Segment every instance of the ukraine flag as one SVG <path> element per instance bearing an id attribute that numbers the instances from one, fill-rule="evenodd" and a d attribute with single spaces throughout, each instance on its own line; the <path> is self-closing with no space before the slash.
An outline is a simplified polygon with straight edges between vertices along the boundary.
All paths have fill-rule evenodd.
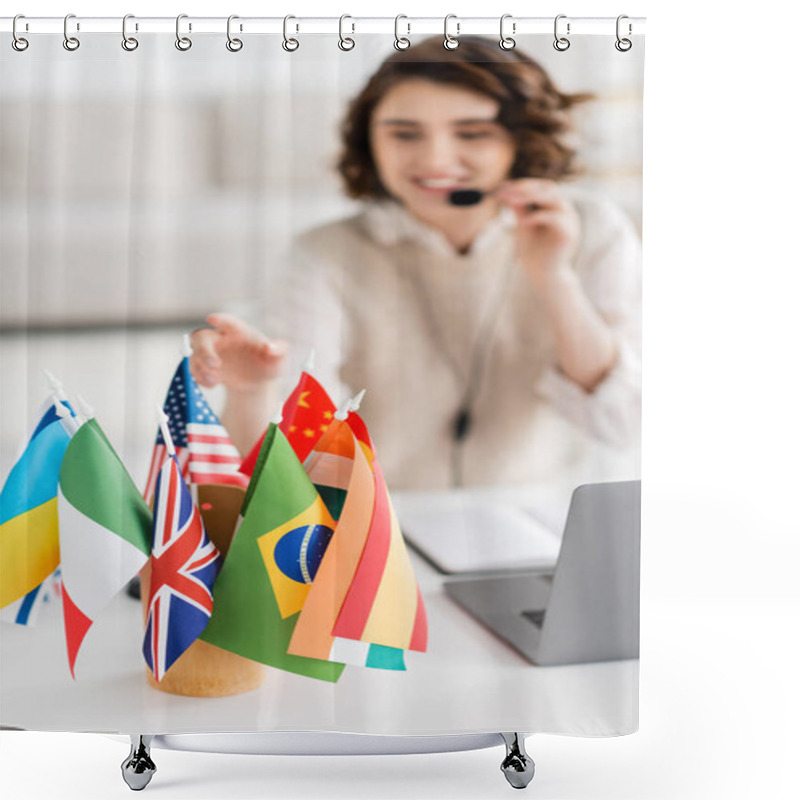
<path id="1" fill-rule="evenodd" d="M 70 418 L 38 425 L 23 453 L 12 469 L 0 494 L 0 608 L 12 604 L 40 585 L 58 567 L 60 559 L 57 505 L 58 477 L 64 454 L 70 439 Z M 65 415 L 69 415 L 69 410 L 63 407 Z"/>

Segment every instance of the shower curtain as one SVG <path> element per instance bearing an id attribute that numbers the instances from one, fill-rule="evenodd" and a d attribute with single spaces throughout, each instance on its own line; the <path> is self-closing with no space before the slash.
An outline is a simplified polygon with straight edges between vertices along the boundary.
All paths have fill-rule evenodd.
<path id="1" fill-rule="evenodd" d="M 346 19 L 313 36 L 288 17 L 279 33 L 253 35 L 236 19 L 205 32 L 179 19 L 176 33 L 146 32 L 127 19 L 125 32 L 26 33 L 21 19 L 2 41 L 0 183 L 2 575 L 1 725 L 30 730 L 167 733 L 314 731 L 412 735 L 519 731 L 607 737 L 637 730 L 638 691 L 638 530 L 621 545 L 594 495 L 639 481 L 642 36 L 630 48 L 612 26 L 582 37 L 556 22 L 556 35 L 508 26 L 504 38 L 451 20 L 443 35 L 389 20 L 384 34 L 354 31 Z M 629 641 L 620 645 L 613 619 L 599 622 L 599 650 L 570 610 L 588 594 L 614 599 Z M 537 606 L 510 604 L 511 578 L 551 588 Z M 636 495 L 623 492 L 610 518 L 636 529 Z M 504 613 L 541 633 L 540 650 L 506 627 Z M 572 654 L 543 655 L 546 638 L 571 640 Z M 469 583 L 484 599 L 462 598 Z"/>

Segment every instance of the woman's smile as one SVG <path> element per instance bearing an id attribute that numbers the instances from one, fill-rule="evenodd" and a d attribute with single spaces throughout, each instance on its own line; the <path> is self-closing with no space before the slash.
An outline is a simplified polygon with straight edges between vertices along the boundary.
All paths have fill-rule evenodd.
<path id="1" fill-rule="evenodd" d="M 464 178 L 445 176 L 435 177 L 412 177 L 412 181 L 423 191 L 434 194 L 448 194 L 455 190 L 463 188 L 467 185 L 467 180 Z"/>
<path id="2" fill-rule="evenodd" d="M 470 209 L 453 209 L 449 202 L 449 194 L 456 190 L 470 188 L 490 192 L 507 178 L 514 162 L 516 150 L 512 135 L 497 120 L 500 105 L 493 98 L 468 88 L 413 78 L 398 84 L 386 93 L 373 112 L 370 128 L 372 154 L 378 175 L 386 191 L 420 219 L 446 232 L 455 226 L 472 227 L 483 223 L 497 212 L 497 203 L 486 203 Z"/>

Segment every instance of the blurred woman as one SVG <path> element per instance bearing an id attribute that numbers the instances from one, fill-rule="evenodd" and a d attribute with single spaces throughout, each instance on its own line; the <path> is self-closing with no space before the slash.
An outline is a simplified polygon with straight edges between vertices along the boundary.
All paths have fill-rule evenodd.
<path id="1" fill-rule="evenodd" d="M 458 49 L 448 51 L 434 38 L 388 57 L 351 103 L 343 127 L 343 148 L 338 167 L 348 195 L 363 202 L 360 213 L 309 231 L 295 242 L 289 266 L 271 285 L 263 326 L 268 336 L 230 314 L 210 314 L 210 327 L 193 333 L 192 373 L 203 386 L 226 385 L 227 403 L 223 419 L 235 443 L 245 452 L 254 444 L 280 400 L 277 389 L 290 352 L 298 364 L 311 346 L 317 351 L 317 375 L 337 402 L 352 390 L 367 389 L 362 413 L 370 428 L 389 487 L 438 489 L 451 486 L 554 481 L 595 462 L 599 453 L 635 445 L 640 425 L 640 247 L 632 225 L 612 202 L 566 185 L 575 172 L 575 153 L 568 143 L 570 108 L 590 97 L 563 93 L 535 61 L 518 50 L 502 51 L 494 41 L 462 36 Z"/>

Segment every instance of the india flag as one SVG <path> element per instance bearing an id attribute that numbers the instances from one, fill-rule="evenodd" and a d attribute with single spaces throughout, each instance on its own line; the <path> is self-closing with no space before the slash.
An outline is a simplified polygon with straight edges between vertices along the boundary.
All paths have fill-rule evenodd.
<path id="1" fill-rule="evenodd" d="M 69 665 L 73 676 L 78 651 L 89 628 L 114 597 L 146 563 L 150 552 L 152 514 L 113 448 L 94 419 L 89 419 L 73 436 L 65 452 L 59 476 L 58 510 L 60 526 L 60 546 L 63 583 L 63 602 Z"/>
<path id="2" fill-rule="evenodd" d="M 305 460 L 303 466 L 331 514 L 334 520 L 339 520 L 347 494 L 353 471 L 356 445 L 352 431 L 346 422 L 339 418 L 335 418 Z"/>

